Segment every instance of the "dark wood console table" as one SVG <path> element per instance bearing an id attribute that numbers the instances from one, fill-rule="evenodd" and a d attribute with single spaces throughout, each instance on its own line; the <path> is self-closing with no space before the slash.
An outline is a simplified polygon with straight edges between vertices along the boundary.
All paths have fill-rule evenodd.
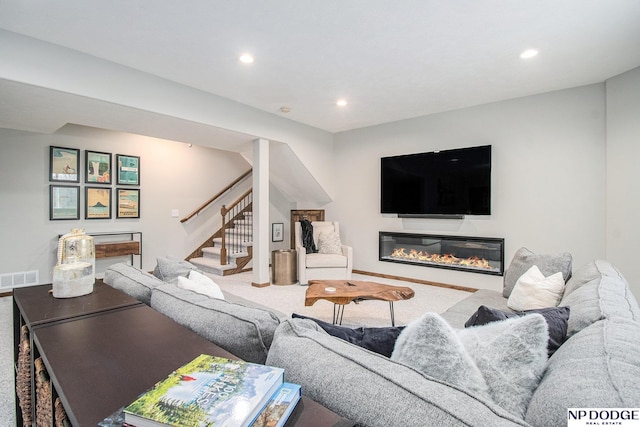
<path id="1" fill-rule="evenodd" d="M 13 294 L 15 347 L 14 358 L 17 366 L 20 329 L 24 326 L 28 327 L 31 346 L 31 379 L 34 377 L 34 359 L 41 358 L 49 376 L 52 390 L 51 400 L 59 398 L 72 426 L 95 426 L 177 368 L 203 353 L 222 357 L 237 358 L 232 354 L 187 329 L 140 302 L 98 281 L 92 294 L 70 299 L 56 299 L 49 293 L 50 285 L 15 289 Z M 353 424 L 304 396 L 286 426 L 352 426 Z M 23 425 L 23 419 L 16 395 L 16 416 L 18 425 Z M 33 420 L 35 425 L 35 388 L 32 381 Z"/>

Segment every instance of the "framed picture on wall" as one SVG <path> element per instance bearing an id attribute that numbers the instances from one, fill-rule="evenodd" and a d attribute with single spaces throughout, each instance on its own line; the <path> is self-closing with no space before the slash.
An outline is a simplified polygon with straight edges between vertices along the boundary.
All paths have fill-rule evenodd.
<path id="1" fill-rule="evenodd" d="M 117 196 L 117 211 L 116 218 L 140 218 L 140 189 L 130 189 L 116 188 Z"/>
<path id="2" fill-rule="evenodd" d="M 85 219 L 111 219 L 111 188 L 99 187 L 89 187 L 88 185 L 85 189 Z"/>
<path id="3" fill-rule="evenodd" d="M 50 181 L 80 182 L 80 157 L 79 159 L 80 150 L 79 149 L 50 146 L 50 157 L 49 180 Z"/>
<path id="4" fill-rule="evenodd" d="M 140 185 L 140 156 L 135 156 L 116 154 L 117 172 L 117 179 L 116 183 L 119 185 Z"/>
<path id="5" fill-rule="evenodd" d="M 284 231 L 284 224 L 282 223 L 273 223 L 272 226 L 272 242 L 280 242 L 284 240 L 283 229 Z"/>
<path id="6" fill-rule="evenodd" d="M 85 183 L 104 184 L 111 184 L 111 160 L 112 158 L 111 153 L 100 152 L 85 150 Z"/>
<path id="7" fill-rule="evenodd" d="M 80 186 L 50 185 L 50 198 L 49 209 L 50 213 L 49 218 L 51 220 L 76 220 L 80 219 L 79 210 L 80 212 Z"/>

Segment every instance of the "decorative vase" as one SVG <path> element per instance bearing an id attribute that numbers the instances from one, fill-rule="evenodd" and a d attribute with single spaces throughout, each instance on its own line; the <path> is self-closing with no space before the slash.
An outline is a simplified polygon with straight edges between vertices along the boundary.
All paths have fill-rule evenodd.
<path id="1" fill-rule="evenodd" d="M 93 237 L 86 235 L 82 229 L 72 229 L 71 233 L 66 234 L 59 239 L 58 248 L 58 262 L 53 271 L 53 296 L 57 298 L 67 298 L 80 296 L 88 294 L 93 291 L 95 280 L 95 249 Z"/>

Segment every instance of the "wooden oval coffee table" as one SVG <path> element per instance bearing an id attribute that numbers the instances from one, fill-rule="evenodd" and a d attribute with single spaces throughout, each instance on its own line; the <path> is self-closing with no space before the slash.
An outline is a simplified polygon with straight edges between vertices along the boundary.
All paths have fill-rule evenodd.
<path id="1" fill-rule="evenodd" d="M 380 300 L 389 302 L 392 327 L 395 326 L 394 309 L 394 301 L 406 300 L 414 297 L 414 290 L 408 287 L 395 286 L 373 282 L 366 281 L 344 280 L 310 280 L 305 296 L 305 306 L 311 306 L 318 300 L 323 299 L 334 303 L 333 324 L 342 324 L 343 315 L 345 306 L 352 302 L 359 302 L 365 300 Z M 332 287 L 336 291 L 331 291 Z"/>

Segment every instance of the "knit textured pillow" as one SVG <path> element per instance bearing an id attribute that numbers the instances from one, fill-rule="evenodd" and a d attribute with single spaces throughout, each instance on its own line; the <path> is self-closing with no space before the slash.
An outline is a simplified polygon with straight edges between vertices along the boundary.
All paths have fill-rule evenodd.
<path id="1" fill-rule="evenodd" d="M 340 238 L 338 234 L 334 232 L 320 232 L 318 239 L 318 252 L 324 254 L 342 254 L 341 243 Z"/>

